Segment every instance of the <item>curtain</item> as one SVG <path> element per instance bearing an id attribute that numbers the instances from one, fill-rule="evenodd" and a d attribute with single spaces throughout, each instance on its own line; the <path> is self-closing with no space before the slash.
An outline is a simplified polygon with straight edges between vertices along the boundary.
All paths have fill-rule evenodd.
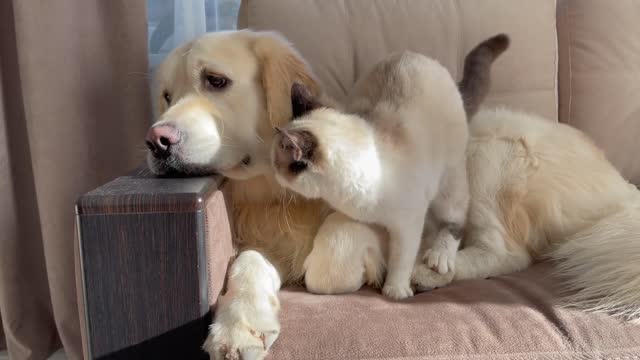
<path id="1" fill-rule="evenodd" d="M 62 345 L 69 359 L 82 359 L 82 354 L 74 259 L 74 203 L 79 195 L 139 165 L 143 161 L 142 140 L 150 119 L 146 5 L 145 0 L 109 0 L 97 1 L 75 0 L 1 0 L 0 5 L 0 319 L 2 326 L 0 345 L 6 347 L 10 359 L 45 359 Z"/>
<path id="2" fill-rule="evenodd" d="M 177 46 L 206 32 L 210 32 L 236 29 L 236 20 L 241 0 L 147 0 L 149 15 L 148 31 L 149 35 L 149 55 L 151 70 L 158 65 L 167 53 Z"/>

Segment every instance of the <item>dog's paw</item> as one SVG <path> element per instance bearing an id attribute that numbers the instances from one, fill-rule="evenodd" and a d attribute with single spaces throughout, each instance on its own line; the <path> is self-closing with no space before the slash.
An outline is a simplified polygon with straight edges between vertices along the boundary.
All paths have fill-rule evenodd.
<path id="1" fill-rule="evenodd" d="M 412 276 L 412 283 L 415 284 L 417 291 L 428 291 L 436 288 L 445 286 L 452 282 L 454 277 L 454 271 L 449 271 L 443 274 L 432 270 L 426 263 L 422 263 L 415 266 Z"/>
<path id="2" fill-rule="evenodd" d="M 455 257 L 457 252 L 455 249 L 453 250 L 443 247 L 439 247 L 433 248 L 427 250 L 423 256 L 422 261 L 425 264 L 431 269 L 436 272 L 440 274 L 445 274 L 451 271 L 454 271 L 455 263 Z"/>
<path id="3" fill-rule="evenodd" d="M 207 339 L 203 346 L 204 350 L 208 352 L 211 360 L 256 360 L 263 359 L 266 355 L 268 350 L 278 336 L 279 332 L 277 328 L 271 330 L 263 331 L 257 330 L 244 324 L 239 320 L 234 322 L 217 322 L 211 325 L 210 331 Z"/>
<path id="4" fill-rule="evenodd" d="M 211 360 L 259 360 L 265 357 L 270 346 L 278 336 L 278 330 L 274 330 L 267 332 L 255 330 L 244 325 L 239 321 L 234 323 L 214 323 L 211 327 L 209 335 L 203 347 L 209 354 Z"/>
<path id="5" fill-rule="evenodd" d="M 413 296 L 413 291 L 410 285 L 398 285 L 385 283 L 383 287 L 382 292 L 384 295 L 396 300 L 401 300 Z"/>
<path id="6" fill-rule="evenodd" d="M 241 302 L 227 306 L 220 307 L 216 315 L 216 319 L 210 328 L 209 334 L 203 346 L 204 351 L 208 352 L 211 360 L 256 360 L 263 359 L 266 355 L 268 350 L 278 337 L 280 329 L 276 311 L 270 311 L 271 307 L 255 306 Z"/>

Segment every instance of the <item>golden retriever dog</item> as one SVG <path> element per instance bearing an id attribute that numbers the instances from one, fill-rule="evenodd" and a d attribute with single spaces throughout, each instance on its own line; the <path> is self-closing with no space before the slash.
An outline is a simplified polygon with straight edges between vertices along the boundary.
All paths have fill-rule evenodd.
<path id="1" fill-rule="evenodd" d="M 226 294 L 219 299 L 210 337 L 204 347 L 215 358 L 224 358 L 226 354 L 241 354 L 243 358 L 261 358 L 279 334 L 277 292 L 282 284 L 306 283 L 308 288 L 323 293 L 353 292 L 365 283 L 378 284 L 383 277 L 382 231 L 359 223 L 331 210 L 324 202 L 306 200 L 278 186 L 270 166 L 269 151 L 274 128 L 291 120 L 290 88 L 294 82 L 303 83 L 315 96 L 322 96 L 317 82 L 305 61 L 285 39 L 276 33 L 243 31 L 206 34 L 172 51 L 158 68 L 154 84 L 154 104 L 158 119 L 149 131 L 146 141 L 149 147 L 148 166 L 155 174 L 168 175 L 175 173 L 199 175 L 217 173 L 229 178 L 225 189 L 229 196 L 236 249 L 239 253 L 229 270 Z M 332 262 L 331 269 L 326 269 L 327 260 Z M 340 244 L 339 256 L 333 256 Z"/>
<path id="2" fill-rule="evenodd" d="M 240 252 L 228 270 L 227 291 L 219 300 L 205 348 L 213 359 L 233 358 L 262 359 L 279 334 L 277 291 L 284 284 L 303 283 L 313 293 L 339 293 L 355 291 L 365 284 L 379 285 L 384 278 L 387 234 L 378 227 L 360 223 L 332 210 L 322 201 L 305 199 L 283 189 L 275 180 L 269 157 L 275 127 L 287 123 L 292 117 L 290 93 L 293 83 L 302 83 L 314 96 L 326 99 L 306 62 L 284 38 L 272 32 L 241 31 L 207 34 L 174 50 L 158 68 L 153 98 L 158 117 L 147 136 L 149 168 L 157 174 L 221 174 L 226 176 L 236 248 Z M 570 300 L 588 310 L 609 312 L 624 319 L 636 320 L 640 312 L 640 191 L 626 182 L 601 153 L 584 135 L 568 126 L 544 121 L 534 116 L 505 110 L 482 110 L 471 120 L 467 165 L 471 195 L 468 229 L 453 266 L 445 275 L 432 270 L 419 255 L 412 275 L 416 287 L 427 289 L 448 284 L 455 279 L 488 277 L 515 271 L 548 256 L 558 261 L 558 267 L 578 291 Z M 479 102 L 468 98 L 463 89 L 486 89 L 462 81 L 461 87 L 466 108 L 476 109 Z M 479 63 L 469 62 L 471 69 Z M 488 81 L 487 75 L 477 79 Z"/>

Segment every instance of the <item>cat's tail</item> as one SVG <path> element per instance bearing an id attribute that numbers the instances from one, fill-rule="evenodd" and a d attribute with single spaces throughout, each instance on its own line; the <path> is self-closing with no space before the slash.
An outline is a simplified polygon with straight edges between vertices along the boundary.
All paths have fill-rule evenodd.
<path id="1" fill-rule="evenodd" d="M 510 38 L 505 34 L 499 34 L 482 42 L 469 52 L 465 58 L 463 73 L 463 77 L 458 86 L 460 92 L 463 100 L 466 113 L 469 121 L 477 112 L 487 95 L 491 85 L 491 64 L 510 46 Z"/>
<path id="2" fill-rule="evenodd" d="M 619 318 L 640 324 L 640 206 L 631 206 L 609 215 L 568 240 L 551 252 L 550 257 L 556 261 L 556 269 L 565 280 L 568 288 L 572 293 L 563 299 L 566 305 L 593 312 L 607 313 Z"/>

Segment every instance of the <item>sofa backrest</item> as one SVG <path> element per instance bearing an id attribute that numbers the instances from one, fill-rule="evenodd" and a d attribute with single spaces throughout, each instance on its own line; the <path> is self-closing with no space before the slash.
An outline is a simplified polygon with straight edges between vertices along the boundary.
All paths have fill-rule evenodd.
<path id="1" fill-rule="evenodd" d="M 586 132 L 605 152 L 627 179 L 640 184 L 640 123 L 640 24 L 640 1 L 632 0 L 603 1 L 599 0 L 477 0 L 471 1 L 421 0 L 242 0 L 238 23 L 241 28 L 279 31 L 289 39 L 309 62 L 327 92 L 338 100 L 342 100 L 355 81 L 384 56 L 394 51 L 413 50 L 436 58 L 459 80 L 464 55 L 481 40 L 501 32 L 509 33 L 513 46 L 493 65 L 493 86 L 486 105 L 499 105 L 539 114 L 549 119 L 565 122 Z"/>
<path id="2" fill-rule="evenodd" d="M 494 65 L 492 90 L 488 98 L 488 105 L 504 105 L 539 114 L 552 120 L 557 120 L 556 4 L 554 0 L 493 0 L 471 1 L 424 0 L 243 0 L 240 10 L 238 23 L 239 27 L 257 30 L 277 30 L 287 37 L 309 62 L 327 92 L 338 100 L 342 100 L 355 81 L 381 59 L 393 51 L 412 50 L 435 58 L 448 68 L 456 79 L 460 78 L 464 56 L 473 47 L 486 38 L 502 32 L 508 33 L 512 40 L 512 47 Z"/>
<path id="3" fill-rule="evenodd" d="M 584 131 L 604 150 L 607 156 L 622 173 L 625 177 L 636 184 L 640 184 L 640 1 L 630 0 L 603 1 L 599 0 L 559 0 L 557 17 L 560 58 L 559 66 L 560 120 Z"/>

